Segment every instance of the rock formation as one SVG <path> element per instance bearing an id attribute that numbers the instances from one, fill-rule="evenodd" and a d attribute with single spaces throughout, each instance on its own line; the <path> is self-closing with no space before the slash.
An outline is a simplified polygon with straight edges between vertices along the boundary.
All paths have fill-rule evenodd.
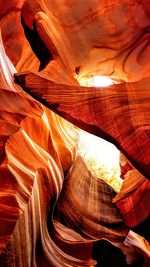
<path id="1" fill-rule="evenodd" d="M 150 123 L 150 110 L 149 106 L 150 96 L 149 82 L 150 78 L 150 32 L 150 9 L 148 0 L 136 1 L 130 0 L 126 1 L 70 0 L 13 0 L 8 2 L 1 0 L 0 5 L 0 24 L 1 28 L 0 43 L 0 63 L 1 67 L 0 80 L 0 221 L 0 267 L 29 267 L 96 266 L 92 255 L 93 245 L 101 239 L 106 239 L 121 249 L 126 256 L 128 264 L 138 258 L 139 250 L 148 262 L 150 255 L 150 247 L 148 241 L 130 231 L 130 227 L 138 225 L 142 221 L 148 218 L 150 211 L 147 203 L 150 197 L 150 147 L 149 143 Z M 99 177 L 92 176 L 83 159 L 78 153 L 78 134 L 76 127 L 83 129 L 112 143 L 124 154 L 133 166 L 132 172 L 123 182 L 123 186 L 118 194 Z M 107 75 L 117 83 L 107 88 L 102 87 L 96 88 L 92 87 L 80 86 L 80 82 L 95 76 Z M 139 203 L 139 213 L 135 207 Z M 127 205 L 129 200 L 134 204 Z"/>

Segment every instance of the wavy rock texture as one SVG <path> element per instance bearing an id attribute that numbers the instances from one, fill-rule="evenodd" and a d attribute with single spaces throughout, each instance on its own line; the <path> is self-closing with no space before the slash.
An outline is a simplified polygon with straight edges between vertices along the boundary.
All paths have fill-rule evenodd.
<path id="1" fill-rule="evenodd" d="M 127 226 L 124 224 L 120 214 L 116 208 L 111 202 L 116 193 L 104 183 L 100 183 L 100 179 L 94 182 L 94 177 L 89 176 L 89 172 L 85 164 L 75 161 L 74 165 L 73 174 L 75 181 L 71 179 L 72 175 L 68 176 L 70 181 L 70 187 L 76 189 L 80 181 L 84 184 L 82 186 L 83 192 L 74 193 L 70 197 L 69 203 L 71 210 L 64 208 L 61 212 L 60 208 L 55 208 L 56 215 L 53 214 L 56 202 L 60 194 L 66 191 L 63 183 L 65 174 L 75 158 L 76 148 L 76 133 L 71 126 L 49 110 L 40 105 L 23 92 L 21 88 L 13 83 L 12 75 L 14 70 L 3 50 L 2 58 L 3 66 L 3 75 L 2 84 L 1 95 L 3 99 L 1 103 L 1 109 L 4 114 L 2 118 L 5 126 L 4 130 L 0 134 L 6 136 L 5 144 L 3 142 L 3 148 L 4 152 L 0 171 L 1 177 L 1 221 L 3 226 L 1 229 L 1 254 L 0 258 L 1 266 L 44 266 L 77 266 L 94 266 L 94 260 L 92 260 L 92 245 L 97 239 L 106 238 L 118 245 L 118 243 L 123 242 L 129 230 Z M 102 197 L 94 201 L 98 211 L 100 203 L 106 209 L 106 215 L 99 218 L 95 218 L 97 211 L 93 214 L 93 202 L 89 203 L 89 207 L 85 215 L 86 235 L 84 229 L 81 230 L 81 219 L 83 210 L 88 197 L 87 192 L 86 185 L 88 186 L 88 191 L 93 195 L 89 196 L 89 201 L 94 200 L 94 189 L 96 187 Z M 74 221 L 74 226 L 70 223 L 71 213 L 75 214 L 73 209 L 78 210 L 77 220 L 80 224 Z M 8 79 L 5 79 L 4 72 L 7 66 Z M 13 120 L 16 128 L 6 123 Z M 93 182 L 89 188 L 88 181 L 91 177 Z M 75 196 L 74 208 L 71 203 Z M 103 220 L 106 225 L 102 228 L 101 225 Z M 97 220 L 96 226 L 93 225 L 93 220 Z M 41 249 L 41 255 L 37 254 L 39 249 Z M 59 200 L 57 205 L 60 206 L 61 200 Z M 106 194 L 108 199 L 105 205 Z M 82 207 L 79 210 L 79 201 Z M 111 221 L 110 216 L 109 211 L 111 211 Z M 105 189 L 106 193 L 102 193 Z M 83 171 L 83 176 L 80 175 Z"/>
<path id="2" fill-rule="evenodd" d="M 0 266 L 9 267 L 30 267 L 95 266 L 96 262 L 92 257 L 93 244 L 100 239 L 105 238 L 120 248 L 127 257 L 127 261 L 137 258 L 137 254 L 130 255 L 129 250 L 131 245 L 139 248 L 149 259 L 150 251 L 148 242 L 129 232 L 129 227 L 125 224 L 119 211 L 112 201 L 116 194 L 105 182 L 90 174 L 83 159 L 77 153 L 77 133 L 72 125 L 63 119 L 59 115 L 82 128 L 116 144 L 139 171 L 144 175 L 143 179 L 148 185 L 144 190 L 149 190 L 149 173 L 150 162 L 149 139 L 149 125 L 150 121 L 149 110 L 149 24 L 150 10 L 148 1 L 91 1 L 57 0 L 51 1 L 35 0 L 12 0 L 9 4 L 1 0 L 0 7 L 1 30 L 0 49 L 1 72 L 0 77 L 0 203 Z M 101 88 L 97 89 L 79 86 L 79 81 L 95 75 L 102 75 L 111 76 L 114 80 L 129 82 L 115 85 L 107 89 Z M 124 198 L 133 189 L 139 193 L 141 184 L 136 177 L 136 182 L 131 183 L 126 180 L 116 199 L 120 197 Z M 147 217 L 150 209 L 146 209 L 146 215 Z M 18 84 L 14 82 L 14 73 Z"/>
<path id="3" fill-rule="evenodd" d="M 85 130 L 87 130 L 116 144 L 120 150 L 125 153 L 130 160 L 148 179 L 149 177 L 150 157 L 149 134 L 149 125 L 150 121 L 149 108 L 150 97 L 149 84 L 149 79 L 142 80 L 138 82 L 114 85 L 108 88 L 100 88 L 95 90 L 95 88 L 74 86 L 68 86 L 55 83 L 42 77 L 38 74 L 33 73 L 29 73 L 22 76 L 17 76 L 25 90 L 47 106 L 59 114 Z M 144 90 L 146 90 L 146 94 L 142 94 Z"/>
<path id="4" fill-rule="evenodd" d="M 25 22 L 29 28 L 33 28 L 33 20 L 35 19 L 37 30 L 43 41 L 55 58 L 59 55 L 63 63 L 72 71 L 77 73 L 79 79 L 99 75 L 107 75 L 117 80 L 130 81 L 135 81 L 149 76 L 149 52 L 150 48 L 149 43 L 150 37 L 149 33 L 150 19 L 149 0 L 136 1 L 132 0 L 124 1 L 108 1 L 104 0 L 100 2 L 95 0 L 87 1 L 85 6 L 85 0 L 73 1 L 60 0 L 48 1 L 49 0 L 38 1 L 26 0 L 22 10 L 22 15 Z"/>
<path id="5" fill-rule="evenodd" d="M 3 0 L 0 3 L 0 22 L 1 32 L 4 44 L 5 44 L 5 49 L 8 56 L 17 69 L 22 70 L 28 70 L 29 68 L 33 70 L 37 70 L 38 69 L 40 64 L 39 60 L 35 56 L 30 47 L 25 37 L 23 28 L 22 27 L 20 17 L 20 11 L 22 6 L 24 2 L 23 0 L 13 0 L 6 4 L 7 3 Z"/>

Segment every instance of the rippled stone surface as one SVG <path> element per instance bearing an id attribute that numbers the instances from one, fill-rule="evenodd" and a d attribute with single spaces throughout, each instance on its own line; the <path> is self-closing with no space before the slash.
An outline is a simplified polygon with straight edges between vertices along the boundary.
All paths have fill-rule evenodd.
<path id="1" fill-rule="evenodd" d="M 148 1 L 136 1 L 132 0 L 124 1 L 109 1 L 104 0 L 99 2 L 94 0 L 86 1 L 86 6 L 84 0 L 74 1 L 59 0 L 49 1 L 45 0 L 41 1 L 26 0 L 22 12 L 23 18 L 28 27 L 33 28 L 33 20 L 35 19 L 37 30 L 43 41 L 55 58 L 60 57 L 63 63 L 73 71 L 76 71 L 79 79 L 99 75 L 107 75 L 117 80 L 130 81 L 136 81 L 149 76 L 149 55 L 150 48 L 149 43 L 150 37 L 149 33 L 150 19 L 150 10 Z"/>
<path id="2" fill-rule="evenodd" d="M 148 1 L 103 1 L 45 0 L 13 0 L 8 3 L 2 0 L 0 4 L 0 24 L 1 28 L 0 51 L 0 62 L 1 66 L 0 81 L 0 211 L 1 226 L 0 231 L 0 266 L 9 267 L 29 267 L 96 266 L 92 256 L 93 243 L 100 239 L 105 238 L 120 248 L 127 257 L 127 262 L 138 257 L 131 245 L 139 248 L 145 253 L 147 258 L 150 257 L 150 250 L 148 242 L 131 232 L 124 222 L 120 213 L 112 201 L 116 194 L 113 189 L 98 177 L 94 177 L 89 171 L 82 157 L 77 154 L 78 138 L 77 132 L 73 126 L 62 117 L 84 129 L 116 144 L 132 163 L 146 177 L 142 176 L 146 185 L 149 175 L 150 160 L 149 145 L 149 125 L 150 121 L 149 112 L 149 38 L 150 10 Z M 106 75 L 117 81 L 126 83 L 113 85 L 109 88 L 94 88 L 80 87 L 78 82 L 96 75 Z M 140 193 L 140 184 L 136 178 L 134 183 L 126 180 L 117 198 L 125 196 L 126 192 L 131 193 L 133 189 Z M 146 216 L 150 210 L 146 209 Z M 148 185 L 145 190 L 150 190 Z"/>

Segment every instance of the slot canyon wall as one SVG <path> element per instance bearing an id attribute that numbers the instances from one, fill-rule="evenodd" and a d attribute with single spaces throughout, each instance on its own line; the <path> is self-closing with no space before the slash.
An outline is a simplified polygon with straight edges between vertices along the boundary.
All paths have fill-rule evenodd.
<path id="1" fill-rule="evenodd" d="M 128 241 L 141 244 L 141 249 L 147 262 L 150 256 L 150 242 L 131 232 L 130 228 L 138 225 L 148 218 L 150 211 L 149 203 L 150 197 L 150 95 L 150 8 L 148 0 L 109 1 L 103 0 L 76 1 L 72 0 L 13 0 L 8 2 L 1 0 L 0 5 L 0 62 L 1 66 L 0 81 L 0 222 L 0 267 L 29 267 L 96 266 L 92 255 L 93 245 L 101 239 L 105 239 L 121 249 L 128 259 L 130 254 Z M 76 126 L 114 144 L 125 156 L 132 166 L 132 171 L 124 180 L 120 192 L 116 195 L 113 189 L 101 179 L 93 176 L 88 169 L 83 159 L 78 153 L 78 134 Z M 108 76 L 116 83 L 106 88 L 99 88 L 80 86 L 80 82 L 93 77 L 102 76 Z"/>

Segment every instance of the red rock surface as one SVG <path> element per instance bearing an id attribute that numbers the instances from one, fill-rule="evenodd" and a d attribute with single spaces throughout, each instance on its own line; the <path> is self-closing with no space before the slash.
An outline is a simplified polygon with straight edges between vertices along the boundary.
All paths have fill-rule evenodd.
<path id="1" fill-rule="evenodd" d="M 144 176 L 145 180 L 150 177 L 150 153 L 149 136 L 150 114 L 149 104 L 150 98 L 149 82 L 150 76 L 150 35 L 149 31 L 150 23 L 150 9 L 148 0 L 136 1 L 130 0 L 126 1 L 64 0 L 24 0 L 2 1 L 0 3 L 0 25 L 1 29 L 0 48 L 0 62 L 1 66 L 0 81 L 0 266 L 14 267 L 81 266 L 94 266 L 92 255 L 93 242 L 106 238 L 124 250 L 123 242 L 129 230 L 123 221 L 120 213 L 112 201 L 115 194 L 113 190 L 102 181 L 97 179 L 90 174 L 83 160 L 77 156 L 77 134 L 74 128 L 66 121 L 62 117 L 84 129 L 116 144 L 132 163 Z M 97 75 L 110 76 L 114 81 L 124 82 L 107 88 L 88 88 L 79 86 L 79 81 Z M 147 258 L 150 254 L 148 243 L 137 241 L 141 244 L 140 249 L 146 245 Z M 130 237 L 132 243 L 135 239 Z"/>

